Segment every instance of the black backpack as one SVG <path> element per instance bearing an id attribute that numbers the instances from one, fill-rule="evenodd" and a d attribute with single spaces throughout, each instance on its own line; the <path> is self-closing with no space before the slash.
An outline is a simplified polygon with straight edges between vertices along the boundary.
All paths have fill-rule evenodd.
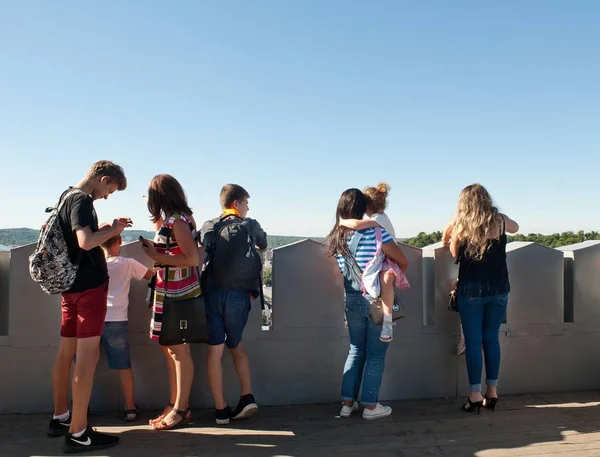
<path id="1" fill-rule="evenodd" d="M 251 225 L 254 221 L 241 218 L 235 215 L 224 215 L 206 223 L 203 229 L 207 260 L 203 273 L 203 287 L 212 287 L 241 289 L 262 294 L 261 280 L 262 272 L 262 262 L 259 254 L 256 249 L 255 242 Z"/>

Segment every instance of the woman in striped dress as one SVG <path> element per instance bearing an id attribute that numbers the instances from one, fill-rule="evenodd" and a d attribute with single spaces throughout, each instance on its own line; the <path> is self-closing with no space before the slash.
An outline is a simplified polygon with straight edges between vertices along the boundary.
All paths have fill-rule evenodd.
<path id="1" fill-rule="evenodd" d="M 198 296 L 201 292 L 198 275 L 199 258 L 195 223 L 183 189 L 177 180 L 170 175 L 162 174 L 154 177 L 150 183 L 147 200 L 153 223 L 164 221 L 156 234 L 154 242 L 146 241 L 143 245 L 146 253 L 154 260 L 157 273 L 153 306 L 153 312 L 150 329 L 150 339 L 159 340 L 162 323 L 162 306 L 166 291 L 169 300 L 186 299 Z M 194 367 L 189 345 L 182 344 L 168 347 L 160 346 L 166 358 L 170 390 L 170 400 L 162 414 L 149 422 L 153 428 L 159 430 L 167 430 L 190 420 L 189 398 L 194 374 Z M 165 280 L 168 272 L 168 281 Z"/>

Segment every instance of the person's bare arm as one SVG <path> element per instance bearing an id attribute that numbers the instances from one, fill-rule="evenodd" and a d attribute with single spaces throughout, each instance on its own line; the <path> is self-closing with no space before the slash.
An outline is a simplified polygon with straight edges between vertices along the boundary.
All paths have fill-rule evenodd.
<path id="1" fill-rule="evenodd" d="M 99 246 L 111 238 L 122 233 L 125 228 L 133 226 L 130 218 L 120 218 L 114 220 L 110 229 L 96 232 L 92 232 L 90 227 L 79 228 L 74 231 L 76 235 L 79 247 L 84 250 L 88 251 Z"/>
<path id="2" fill-rule="evenodd" d="M 146 273 L 143 277 L 144 280 L 150 280 L 154 272 L 154 270 L 152 269 L 148 269 Z"/>
<path id="3" fill-rule="evenodd" d="M 451 253 L 453 257 L 457 258 L 459 252 L 460 244 L 460 237 L 458 236 L 453 236 L 451 239 L 449 248 Z"/>
<path id="4" fill-rule="evenodd" d="M 405 272 L 409 265 L 408 259 L 407 259 L 402 250 L 397 244 L 397 243 L 392 241 L 382 245 L 382 249 L 385 254 L 398 265 L 403 272 Z"/>
<path id="5" fill-rule="evenodd" d="M 506 232 L 511 233 L 517 233 L 519 230 L 519 226 L 517 222 L 511 219 L 507 216 L 503 214 L 502 217 L 504 218 L 505 224 L 505 228 Z"/>
<path id="6" fill-rule="evenodd" d="M 456 219 L 457 217 L 455 212 L 451 218 L 449 222 L 446 226 L 443 232 L 441 241 L 443 246 L 445 247 L 449 247 L 453 232 L 455 228 L 456 224 Z"/>
<path id="7" fill-rule="evenodd" d="M 371 228 L 379 227 L 379 224 L 375 220 L 367 219 L 340 219 L 340 225 L 351 229 L 356 231 Z"/>
<path id="8" fill-rule="evenodd" d="M 178 218 L 173 225 L 173 234 L 183 254 L 171 255 L 158 253 L 152 244 L 148 241 L 143 242 L 142 246 L 149 257 L 159 263 L 172 266 L 179 267 L 198 266 L 200 262 L 197 243 L 194 239 L 187 223 Z"/>
<path id="9" fill-rule="evenodd" d="M 451 235 L 454 228 L 453 224 L 448 224 L 450 225 L 447 225 L 443 232 L 441 241 L 443 246 L 446 247 L 450 246 Z"/>

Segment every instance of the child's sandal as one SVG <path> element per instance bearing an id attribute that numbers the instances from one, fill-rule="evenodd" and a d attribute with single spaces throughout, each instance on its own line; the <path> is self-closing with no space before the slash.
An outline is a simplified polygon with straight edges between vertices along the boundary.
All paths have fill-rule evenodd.
<path id="1" fill-rule="evenodd" d="M 132 422 L 138 419 L 140 414 L 140 410 L 138 406 L 136 404 L 135 409 L 128 409 L 124 410 L 124 420 L 127 422 Z"/>

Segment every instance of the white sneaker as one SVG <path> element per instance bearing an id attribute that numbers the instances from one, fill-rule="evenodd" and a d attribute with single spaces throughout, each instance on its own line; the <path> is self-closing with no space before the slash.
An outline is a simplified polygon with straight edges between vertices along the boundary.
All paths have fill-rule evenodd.
<path id="1" fill-rule="evenodd" d="M 362 418 L 366 420 L 373 420 L 389 416 L 392 412 L 392 408 L 388 406 L 384 406 L 378 403 L 373 410 L 365 408 L 363 412 Z"/>
<path id="2" fill-rule="evenodd" d="M 358 404 L 355 400 L 350 408 L 350 406 L 342 406 L 342 408 L 340 412 L 340 416 L 345 418 L 350 417 L 353 412 L 355 412 L 358 408 Z"/>
<path id="3" fill-rule="evenodd" d="M 382 326 L 382 328 L 380 336 L 380 340 L 383 342 L 388 343 L 392 341 L 393 339 L 393 323 L 384 322 Z"/>

